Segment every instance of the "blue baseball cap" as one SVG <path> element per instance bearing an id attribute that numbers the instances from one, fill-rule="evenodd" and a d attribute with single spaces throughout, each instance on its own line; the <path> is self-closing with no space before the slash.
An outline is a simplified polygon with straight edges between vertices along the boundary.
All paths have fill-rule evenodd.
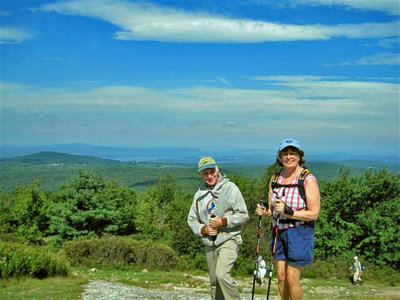
<path id="1" fill-rule="evenodd" d="M 286 138 L 280 143 L 278 153 L 287 147 L 291 146 L 296 148 L 300 150 L 302 150 L 299 142 L 296 140 L 292 138 Z"/>

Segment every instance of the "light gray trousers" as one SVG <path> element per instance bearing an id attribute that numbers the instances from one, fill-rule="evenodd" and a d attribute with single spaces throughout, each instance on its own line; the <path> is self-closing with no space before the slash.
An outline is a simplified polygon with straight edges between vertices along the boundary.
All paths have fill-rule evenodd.
<path id="1" fill-rule="evenodd" d="M 235 300 L 240 298 L 236 281 L 230 276 L 230 272 L 238 256 L 239 249 L 242 241 L 241 236 L 237 236 L 229 240 L 218 246 L 206 246 L 205 248 L 208 267 L 210 275 L 211 295 L 213 300 Z"/>

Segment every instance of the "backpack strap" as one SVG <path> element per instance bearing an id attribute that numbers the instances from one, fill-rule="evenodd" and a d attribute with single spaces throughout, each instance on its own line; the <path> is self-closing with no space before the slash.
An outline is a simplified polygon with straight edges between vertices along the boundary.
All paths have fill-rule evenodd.
<path id="1" fill-rule="evenodd" d="M 296 184 L 281 184 L 277 182 L 282 171 L 282 170 L 274 174 L 272 179 L 271 186 L 273 190 L 276 188 L 284 187 L 288 188 L 293 187 L 297 187 L 299 191 L 299 193 L 302 199 L 306 202 L 306 197 L 305 193 L 304 184 L 306 178 L 310 173 L 310 172 L 305 166 L 299 176 L 298 183 Z"/>
<path id="2" fill-rule="evenodd" d="M 305 167 L 300 174 L 298 181 L 298 187 L 301 198 L 306 202 L 306 198 L 304 184 L 306 178 L 310 173 L 310 171 Z"/>
<path id="3" fill-rule="evenodd" d="M 273 190 L 278 187 L 278 182 L 279 176 L 282 171 L 281 169 L 280 171 L 274 174 L 272 180 L 271 184 L 272 190 Z"/>

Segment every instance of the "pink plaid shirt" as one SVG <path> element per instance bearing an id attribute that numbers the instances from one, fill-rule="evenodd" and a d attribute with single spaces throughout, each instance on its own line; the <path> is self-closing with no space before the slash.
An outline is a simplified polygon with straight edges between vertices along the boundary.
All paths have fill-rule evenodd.
<path id="1" fill-rule="evenodd" d="M 281 187 L 279 188 L 275 188 L 275 190 L 279 195 L 282 201 L 291 208 L 296 211 L 299 210 L 307 210 L 306 202 L 300 197 L 299 191 L 297 187 Z M 285 223 L 285 220 L 291 220 L 282 214 L 280 217 L 279 229 L 286 229 L 291 227 L 295 227 L 305 223 L 305 221 L 297 221 L 293 223 Z M 276 195 L 274 192 L 271 201 L 273 209 L 273 216 L 272 225 L 275 226 L 276 224 L 277 213 L 275 209 L 276 203 Z M 299 174 L 290 184 L 297 184 L 301 171 Z M 278 179 L 278 183 L 282 185 L 282 176 L 280 175 Z M 308 174 L 307 177 L 310 176 L 315 177 L 311 174 Z M 306 181 L 304 181 L 304 188 L 306 185 Z"/>

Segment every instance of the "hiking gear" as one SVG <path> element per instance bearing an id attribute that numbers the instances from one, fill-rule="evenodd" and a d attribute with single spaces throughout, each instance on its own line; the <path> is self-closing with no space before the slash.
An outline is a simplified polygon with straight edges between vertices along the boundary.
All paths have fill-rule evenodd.
<path id="1" fill-rule="evenodd" d="M 316 222 L 314 221 L 303 221 L 295 219 L 289 219 L 287 215 L 293 215 L 291 209 L 294 211 L 307 209 L 307 204 L 304 185 L 306 178 L 310 177 L 314 177 L 306 167 L 300 170 L 300 172 L 297 177 L 292 180 L 290 184 L 281 184 L 282 176 L 281 178 L 282 170 L 272 176 L 271 183 L 271 188 L 275 191 L 277 191 L 272 198 L 272 205 L 275 206 L 276 198 L 277 193 L 281 194 L 281 198 L 284 199 L 285 207 L 285 214 L 281 216 L 280 225 L 280 229 L 285 229 L 297 226 L 304 224 Z M 272 225 L 274 226 L 276 222 L 276 211 L 273 212 L 274 219 Z"/>
<path id="2" fill-rule="evenodd" d="M 273 263 L 274 257 L 276 250 L 276 245 L 278 233 L 279 227 L 279 219 L 280 221 L 279 215 L 278 213 L 277 220 L 275 227 L 275 235 L 274 242 L 272 250 L 272 257 L 270 267 L 269 277 L 268 282 L 267 294 L 266 299 L 269 300 L 270 288 L 272 276 L 273 270 Z M 275 191 L 272 191 L 277 195 L 277 199 L 281 199 L 280 198 L 279 194 Z"/>
<path id="3" fill-rule="evenodd" d="M 361 269 L 363 272 L 366 268 L 366 266 L 365 265 L 361 263 Z"/>
<path id="4" fill-rule="evenodd" d="M 291 208 L 285 203 L 284 213 L 289 215 L 293 215 L 294 214 L 294 210 Z"/>
<path id="5" fill-rule="evenodd" d="M 306 197 L 305 193 L 304 184 L 306 178 L 310 173 L 310 171 L 305 167 L 304 167 L 299 176 L 297 184 L 281 184 L 277 182 L 282 171 L 283 170 L 281 170 L 275 174 L 274 175 L 271 184 L 272 189 L 283 187 L 286 188 L 297 187 L 299 191 L 300 196 L 306 203 Z"/>
<path id="6" fill-rule="evenodd" d="M 284 149 L 285 148 L 291 146 L 296 148 L 300 150 L 302 150 L 300 146 L 300 143 L 296 140 L 292 138 L 286 138 L 281 142 L 279 146 L 278 153 Z"/>
<path id="7" fill-rule="evenodd" d="M 199 172 L 205 169 L 210 168 L 215 168 L 217 165 L 215 160 L 211 157 L 204 157 L 200 159 L 198 163 L 198 170 Z"/>
<path id="8" fill-rule="evenodd" d="M 215 241 L 217 237 L 217 235 L 213 235 L 215 236 L 211 236 L 211 238 L 213 242 L 214 246 L 215 245 Z M 216 217 L 213 211 L 212 214 L 210 217 L 211 218 L 215 218 Z"/>
<path id="9" fill-rule="evenodd" d="M 261 259 L 262 261 L 262 256 L 259 257 L 258 258 L 259 253 L 260 237 L 261 233 L 262 217 L 263 216 L 259 216 L 258 224 L 257 237 L 256 251 L 255 260 L 254 272 L 253 277 L 252 296 L 252 300 L 254 299 L 255 289 L 255 283 L 257 275 L 258 267 L 258 263 Z M 260 205 L 263 206 L 264 206 L 264 200 L 262 199 L 260 199 Z"/>
<path id="10" fill-rule="evenodd" d="M 358 260 L 358 256 L 356 256 L 355 255 L 354 260 Z"/>

